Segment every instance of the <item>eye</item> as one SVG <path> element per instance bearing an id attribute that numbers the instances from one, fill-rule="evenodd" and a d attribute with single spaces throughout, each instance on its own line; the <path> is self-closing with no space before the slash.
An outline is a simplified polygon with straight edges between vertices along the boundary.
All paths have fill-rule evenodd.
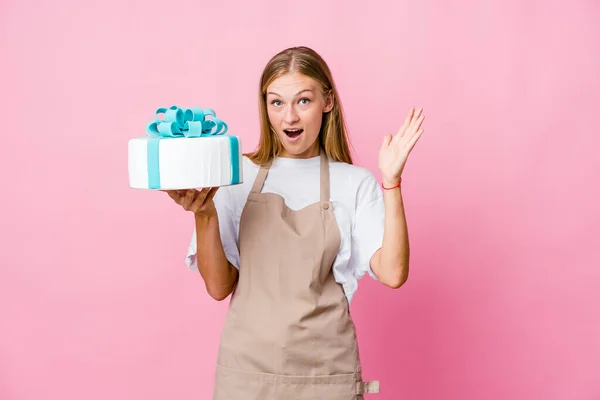
<path id="1" fill-rule="evenodd" d="M 276 107 L 279 107 L 281 105 L 281 101 L 279 100 L 274 100 L 270 103 Z"/>
<path id="2" fill-rule="evenodd" d="M 301 99 L 300 100 L 301 104 L 307 105 L 310 101 L 311 100 L 307 98 L 303 98 Z M 302 103 L 303 102 L 305 103 Z"/>

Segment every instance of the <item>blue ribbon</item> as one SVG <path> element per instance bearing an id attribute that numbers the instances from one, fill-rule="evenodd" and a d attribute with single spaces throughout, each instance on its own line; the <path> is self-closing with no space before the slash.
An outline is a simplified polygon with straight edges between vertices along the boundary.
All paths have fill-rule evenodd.
<path id="1" fill-rule="evenodd" d="M 147 124 L 147 132 L 150 136 L 159 138 L 172 137 L 198 137 L 222 134 L 226 133 L 228 129 L 227 124 L 220 119 L 216 117 L 216 113 L 211 108 L 203 108 L 196 107 L 187 109 L 174 106 L 167 108 L 159 108 L 156 112 L 156 119 Z M 164 114 L 164 119 L 160 119 L 160 114 Z M 206 119 L 207 115 L 214 118 Z"/>
<path id="2" fill-rule="evenodd" d="M 156 110 L 156 119 L 147 124 L 146 129 L 147 133 L 150 137 L 147 144 L 148 182 L 151 189 L 161 189 L 159 166 L 159 144 L 161 140 L 167 139 L 205 137 L 216 135 L 225 135 L 230 141 L 230 159 L 233 171 L 231 180 L 231 184 L 236 184 L 240 182 L 239 169 L 239 142 L 237 137 L 224 134 L 228 131 L 228 125 L 217 117 L 213 109 L 196 107 L 187 109 L 172 106 L 168 108 L 160 108 Z M 164 114 L 164 119 L 160 118 L 160 114 Z M 207 120 L 206 116 L 213 117 Z"/>

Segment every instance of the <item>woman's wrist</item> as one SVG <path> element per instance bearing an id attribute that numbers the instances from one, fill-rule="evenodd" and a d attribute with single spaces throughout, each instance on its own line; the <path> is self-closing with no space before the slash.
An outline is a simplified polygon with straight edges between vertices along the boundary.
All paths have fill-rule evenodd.
<path id="1" fill-rule="evenodd" d="M 194 218 L 197 226 L 203 228 L 210 226 L 215 219 L 217 219 L 217 214 L 215 213 L 197 212 L 199 213 L 194 213 Z"/>
<path id="2" fill-rule="evenodd" d="M 397 179 L 385 179 L 385 177 L 382 181 L 382 188 L 385 190 L 391 190 L 395 189 L 400 188 L 402 180 L 401 177 Z"/>

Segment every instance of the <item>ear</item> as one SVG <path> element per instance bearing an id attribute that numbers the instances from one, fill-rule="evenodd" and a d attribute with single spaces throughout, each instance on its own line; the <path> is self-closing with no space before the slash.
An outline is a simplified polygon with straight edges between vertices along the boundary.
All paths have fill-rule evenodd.
<path id="1" fill-rule="evenodd" d="M 332 92 L 330 89 L 325 95 L 325 106 L 323 112 L 326 113 L 330 112 L 333 108 L 334 104 L 334 97 Z"/>

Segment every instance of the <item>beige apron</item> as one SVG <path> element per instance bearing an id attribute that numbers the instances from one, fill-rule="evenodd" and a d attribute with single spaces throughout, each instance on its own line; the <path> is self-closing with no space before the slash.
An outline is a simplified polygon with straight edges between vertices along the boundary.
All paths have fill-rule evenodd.
<path id="1" fill-rule="evenodd" d="M 215 378 L 214 400 L 352 400 L 363 399 L 362 393 L 379 393 L 379 381 L 363 382 L 355 329 L 343 289 L 334 279 L 332 266 L 340 245 L 340 235 L 329 197 L 329 164 L 325 152 L 321 149 L 320 201 L 298 210 L 293 210 L 287 207 L 282 196 L 272 193 L 260 193 L 270 166 L 260 169 L 241 216 L 239 242 L 241 260 L 239 280 L 233 292 L 228 313 L 222 333 Z"/>

